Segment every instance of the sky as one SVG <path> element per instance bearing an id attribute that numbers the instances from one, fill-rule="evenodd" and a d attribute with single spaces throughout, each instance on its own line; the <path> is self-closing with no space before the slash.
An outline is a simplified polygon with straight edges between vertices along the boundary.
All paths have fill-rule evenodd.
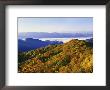
<path id="1" fill-rule="evenodd" d="M 61 17 L 57 18 L 58 17 L 54 18 L 46 18 L 42 17 L 44 18 L 40 17 L 42 18 L 34 17 L 30 17 L 32 18 L 27 17 L 23 18 L 25 17 L 19 17 L 18 20 L 18 32 L 46 32 L 53 33 L 51 32 L 66 33 L 74 33 L 89 32 L 93 32 L 93 18 L 91 17 L 71 17 L 67 18 L 69 17 L 63 17 L 65 18 Z"/>

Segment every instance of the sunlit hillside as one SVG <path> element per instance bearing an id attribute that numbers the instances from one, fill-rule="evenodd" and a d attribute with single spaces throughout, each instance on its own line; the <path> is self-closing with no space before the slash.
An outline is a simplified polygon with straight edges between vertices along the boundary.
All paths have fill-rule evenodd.
<path id="1" fill-rule="evenodd" d="M 70 40 L 69 42 L 63 44 L 55 45 L 49 45 L 45 47 L 40 48 L 33 50 L 21 53 L 18 54 L 18 72 L 21 73 L 92 73 L 93 71 L 93 50 L 92 43 L 86 42 L 85 40 L 81 40 L 75 39 L 74 40 Z"/>

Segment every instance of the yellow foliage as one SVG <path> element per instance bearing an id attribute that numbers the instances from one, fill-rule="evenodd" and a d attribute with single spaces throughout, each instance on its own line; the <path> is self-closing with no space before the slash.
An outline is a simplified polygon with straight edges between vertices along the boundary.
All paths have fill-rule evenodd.
<path id="1" fill-rule="evenodd" d="M 88 46 L 88 44 L 87 42 L 83 40 L 78 40 L 76 39 L 60 45 L 49 45 L 49 46 L 26 52 L 20 53 L 18 58 L 20 59 L 18 60 L 23 62 L 19 62 L 18 67 L 18 72 L 23 73 L 92 73 L 93 71 L 93 48 Z"/>

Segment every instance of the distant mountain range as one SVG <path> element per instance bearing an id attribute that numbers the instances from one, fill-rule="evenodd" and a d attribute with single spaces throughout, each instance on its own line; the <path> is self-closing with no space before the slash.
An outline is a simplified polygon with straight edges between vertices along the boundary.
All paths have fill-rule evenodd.
<path id="1" fill-rule="evenodd" d="M 78 37 L 93 37 L 93 33 L 92 32 L 80 33 L 60 33 L 52 32 L 54 33 L 42 32 L 20 32 L 22 33 L 18 33 L 18 37 L 19 39 L 30 38 L 65 38 Z"/>

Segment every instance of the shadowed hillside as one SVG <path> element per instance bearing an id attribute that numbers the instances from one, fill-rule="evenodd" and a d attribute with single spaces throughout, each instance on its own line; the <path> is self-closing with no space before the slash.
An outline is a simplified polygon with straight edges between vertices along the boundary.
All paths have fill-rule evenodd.
<path id="1" fill-rule="evenodd" d="M 50 45 L 59 44 L 63 44 L 63 42 L 59 41 L 50 41 L 48 40 L 44 41 L 37 39 L 30 38 L 26 38 L 26 40 L 23 40 L 19 39 L 18 42 L 18 51 L 21 52 L 32 50 L 38 48 Z"/>
<path id="2" fill-rule="evenodd" d="M 48 46 L 33 50 L 21 53 L 19 53 L 18 58 L 18 63 L 19 61 L 18 68 L 18 72 L 23 73 L 92 73 L 93 71 L 93 48 L 90 42 L 87 41 L 74 39 L 75 40 L 71 40 L 68 42 L 63 44 L 55 45 L 48 45 Z"/>

